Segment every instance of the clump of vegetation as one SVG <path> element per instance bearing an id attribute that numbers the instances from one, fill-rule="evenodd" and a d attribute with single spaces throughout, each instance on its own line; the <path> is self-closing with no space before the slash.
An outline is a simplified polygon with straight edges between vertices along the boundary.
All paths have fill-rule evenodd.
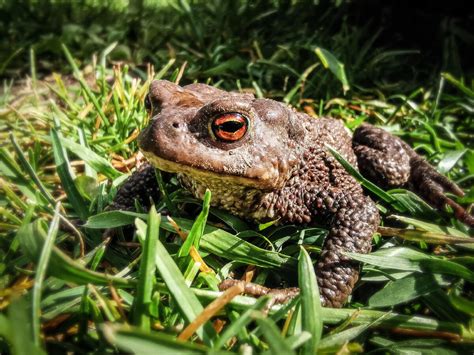
<path id="1" fill-rule="evenodd" d="M 138 205 L 136 212 L 112 212 L 105 210 L 120 185 L 137 164 L 136 136 L 149 120 L 143 103 L 151 80 L 162 78 L 177 82 L 203 81 L 231 90 L 252 90 L 256 95 L 280 99 L 314 116 L 338 117 L 352 130 L 365 120 L 383 126 L 409 143 L 438 169 L 466 189 L 466 197 L 456 199 L 466 205 L 474 202 L 473 102 L 474 88 L 466 79 L 472 67 L 463 68 L 459 50 L 470 37 L 461 31 L 445 40 L 444 57 L 416 64 L 428 53 L 415 54 L 413 47 L 395 48 L 398 43 L 379 41 L 390 37 L 377 21 L 362 26 L 353 11 L 355 5 L 327 3 L 316 6 L 308 3 L 215 1 L 207 2 L 170 2 L 157 5 L 141 1 L 103 3 L 85 0 L 82 7 L 69 2 L 45 1 L 39 5 L 30 1 L 3 2 L 0 14 L 10 14 L 8 22 L 1 22 L 13 41 L 1 43 L 0 75 L 5 78 L 0 103 L 0 305 L 0 352 L 22 353 L 55 352 L 211 352 L 215 351 L 291 353 L 385 351 L 471 352 L 474 343 L 472 294 L 474 245 L 469 237 L 472 231 L 454 219 L 451 211 L 435 211 L 408 190 L 381 191 L 363 179 L 362 183 L 377 202 L 383 220 L 370 255 L 350 255 L 363 264 L 362 279 L 348 304 L 342 309 L 320 308 L 313 267 L 326 233 L 325 229 L 252 224 L 211 207 L 212 191 L 202 203 L 183 191 L 174 179 L 164 182 L 165 198 L 147 212 Z M 268 298 L 255 299 L 216 292 L 218 283 L 229 275 L 252 277 L 254 282 L 270 285 L 299 283 L 303 293 L 288 304 L 267 308 Z M 105 228 L 124 227 L 123 234 L 112 239 L 102 237 Z M 458 29 L 462 21 L 452 23 L 445 19 L 445 26 Z M 397 14 L 397 6 L 390 3 L 382 8 Z"/>

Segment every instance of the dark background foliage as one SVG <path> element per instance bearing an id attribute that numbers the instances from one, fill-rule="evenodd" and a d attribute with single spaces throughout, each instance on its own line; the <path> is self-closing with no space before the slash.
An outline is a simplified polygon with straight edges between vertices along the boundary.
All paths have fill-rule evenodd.
<path id="1" fill-rule="evenodd" d="M 0 5 L 0 74 L 4 77 L 18 77 L 29 71 L 29 48 L 35 48 L 39 72 L 68 71 L 59 43 L 65 43 L 78 60 L 89 60 L 93 53 L 98 53 L 111 43 L 118 42 L 119 46 L 109 55 L 112 60 L 131 62 L 138 69 L 148 62 L 158 67 L 174 56 L 179 62 L 188 61 L 187 80 L 205 80 L 209 77 L 257 80 L 261 86 L 273 89 L 283 87 L 286 80 L 297 80 L 290 70 L 299 73 L 316 61 L 312 49 L 317 46 L 330 50 L 346 67 L 350 82 L 364 88 L 381 88 L 385 90 L 410 90 L 417 85 L 430 84 L 437 79 L 440 71 L 448 71 L 457 76 L 471 76 L 474 69 L 474 34 L 474 7 L 467 1 L 434 2 L 430 1 L 377 1 L 371 0 L 349 1 L 227 1 L 159 2 L 131 1 L 127 3 L 108 1 L 49 1 L 3 0 Z M 321 83 L 314 82 L 312 87 L 318 95 L 334 92 L 334 87 L 324 78 L 320 78 Z"/>

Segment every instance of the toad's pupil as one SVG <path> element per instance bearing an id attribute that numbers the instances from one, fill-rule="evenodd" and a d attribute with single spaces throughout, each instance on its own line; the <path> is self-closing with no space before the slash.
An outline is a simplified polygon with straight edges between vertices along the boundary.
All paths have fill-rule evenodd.
<path id="1" fill-rule="evenodd" d="M 241 128 L 243 127 L 244 123 L 242 122 L 233 121 L 229 121 L 219 125 L 217 129 L 227 132 L 228 132 L 232 133 L 237 131 Z"/>

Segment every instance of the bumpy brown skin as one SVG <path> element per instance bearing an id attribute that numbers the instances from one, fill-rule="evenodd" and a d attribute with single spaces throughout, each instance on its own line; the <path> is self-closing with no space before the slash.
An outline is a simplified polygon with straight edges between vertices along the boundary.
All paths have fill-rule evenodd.
<path id="1" fill-rule="evenodd" d="M 113 202 L 108 208 L 110 210 L 116 210 L 135 211 L 135 202 L 146 208 L 152 202 L 158 200 L 160 193 L 156 179 L 154 167 L 148 164 L 143 164 L 122 185 Z"/>
<path id="2" fill-rule="evenodd" d="M 353 177 L 349 175 L 327 150 L 326 145 L 332 146 L 354 166 L 359 167 L 363 174 L 386 187 L 410 186 L 438 208 L 448 204 L 455 206 L 456 216 L 472 226 L 472 217 L 444 195 L 444 191 L 463 194 L 458 187 L 439 174 L 402 141 L 380 129 L 364 124 L 356 130 L 352 139 L 340 121 L 325 118 L 315 119 L 291 109 L 273 100 L 256 99 L 250 94 L 229 93 L 203 84 L 194 84 L 182 87 L 166 81 L 156 81 L 151 84 L 149 97 L 153 118 L 150 124 L 139 136 L 140 148 L 151 163 L 159 169 L 177 174 L 183 185 L 200 199 L 208 188 L 213 192 L 212 204 L 247 219 L 260 222 L 279 219 L 279 223 L 310 224 L 326 224 L 329 230 L 316 271 L 322 300 L 324 306 L 341 307 L 351 293 L 359 274 L 358 265 L 345 256 L 344 252 L 368 253 L 371 249 L 371 239 L 380 221 L 376 206 Z M 151 177 L 150 167 L 134 174 L 118 193 L 114 207 L 127 209 L 134 196 L 145 201 L 138 192 L 143 190 L 149 196 L 156 196 L 156 182 Z M 225 142 L 215 137 L 210 128 L 213 119 L 227 113 L 238 113 L 248 118 L 249 125 L 246 135 L 234 142 Z M 143 180 L 155 187 L 143 188 Z M 145 174 L 145 179 L 136 177 Z M 138 181 L 141 187 L 135 187 Z"/>

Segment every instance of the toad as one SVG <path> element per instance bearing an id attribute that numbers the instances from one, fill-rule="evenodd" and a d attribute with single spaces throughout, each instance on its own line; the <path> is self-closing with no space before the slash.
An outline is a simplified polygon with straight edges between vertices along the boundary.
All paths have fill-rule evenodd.
<path id="1" fill-rule="evenodd" d="M 213 192 L 212 204 L 247 220 L 258 222 L 277 220 L 280 224 L 326 225 L 329 231 L 316 267 L 316 272 L 322 304 L 331 307 L 341 307 L 351 293 L 359 273 L 358 265 L 347 257 L 344 252 L 370 253 L 371 239 L 380 222 L 380 216 L 375 204 L 364 192 L 360 184 L 339 163 L 326 148 L 330 145 L 367 178 L 384 188 L 407 187 L 414 191 L 435 207 L 441 209 L 449 205 L 458 219 L 470 226 L 474 226 L 474 218 L 461 206 L 444 194 L 449 192 L 462 197 L 464 192 L 455 184 L 439 173 L 403 141 L 381 129 L 365 123 L 359 126 L 351 137 L 340 120 L 329 118 L 314 118 L 271 99 L 256 99 L 252 94 L 228 92 L 203 84 L 193 84 L 182 87 L 168 81 L 160 80 L 151 82 L 147 103 L 152 119 L 149 125 L 139 136 L 139 147 L 151 165 L 146 165 L 133 174 L 120 189 L 112 205 L 114 209 L 133 209 L 136 200 L 145 205 L 152 199 L 160 197 L 153 168 L 176 174 L 182 185 L 198 198 L 202 198 L 207 188 Z"/>

